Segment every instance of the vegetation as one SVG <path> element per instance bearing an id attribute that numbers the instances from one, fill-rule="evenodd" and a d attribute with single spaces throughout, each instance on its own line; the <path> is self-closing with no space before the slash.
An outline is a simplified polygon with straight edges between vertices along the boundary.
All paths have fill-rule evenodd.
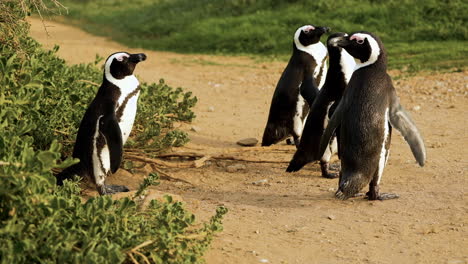
<path id="1" fill-rule="evenodd" d="M 226 0 L 222 1 L 202 0 L 195 1 L 185 0 L 161 0 L 157 1 L 145 0 L 126 1 L 122 0 L 65 0 L 66 5 L 69 9 L 69 16 L 65 19 L 74 18 L 73 23 L 95 34 L 109 36 L 126 45 L 158 50 L 182 52 L 266 55 L 286 59 L 290 52 L 293 32 L 300 26 L 307 24 L 327 25 L 335 32 L 340 31 L 349 32 L 364 30 L 374 32 L 382 38 L 390 54 L 390 68 L 430 69 L 466 67 L 468 51 L 467 39 L 468 35 L 467 22 L 468 5 L 462 0 L 419 0 L 415 1 L 405 0 L 382 1 L 378 0 L 359 1 L 355 0 L 289 0 L 285 1 L 273 0 Z"/>
<path id="2" fill-rule="evenodd" d="M 97 67 L 102 58 L 97 58 L 95 63 L 69 66 L 55 54 L 58 47 L 51 51 L 44 51 L 38 43 L 28 36 L 28 27 L 23 18 L 35 8 L 42 10 L 49 8 L 40 0 L 0 1 L 0 95 L 0 187 L 0 263 L 142 263 L 148 261 L 155 263 L 197 263 L 209 245 L 214 233 L 222 229 L 221 218 L 226 212 L 225 208 L 220 207 L 209 222 L 195 226 L 195 217 L 185 210 L 182 203 L 173 201 L 169 196 L 165 202 L 152 201 L 147 209 L 141 210 L 140 196 L 115 200 L 108 196 L 92 198 L 83 203 L 77 181 L 67 182 L 64 187 L 57 187 L 51 169 L 64 168 L 77 161 L 70 159 L 62 160 L 62 153 L 68 156 L 75 138 L 78 125 L 86 108 L 96 91 L 98 83 L 102 82 L 102 70 Z M 142 91 L 133 144 L 163 150 L 168 146 L 185 144 L 188 135 L 173 129 L 172 123 L 177 120 L 190 121 L 195 117 L 191 109 L 197 100 L 189 93 L 185 93 L 181 88 L 173 89 L 162 81 L 157 84 L 142 84 Z M 157 179 L 157 175 L 149 175 L 138 194 Z M 54 0 L 47 4 L 58 5 Z"/>

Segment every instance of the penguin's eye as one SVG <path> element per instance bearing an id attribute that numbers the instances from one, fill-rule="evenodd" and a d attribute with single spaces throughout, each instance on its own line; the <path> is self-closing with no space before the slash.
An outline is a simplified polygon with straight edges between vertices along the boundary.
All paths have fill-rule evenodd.
<path id="1" fill-rule="evenodd" d="M 364 39 L 357 39 L 356 43 L 357 42 L 359 44 L 363 44 L 364 43 Z"/>
<path id="2" fill-rule="evenodd" d="M 127 58 L 127 56 L 123 55 L 116 57 L 117 61 L 124 61 L 125 58 Z"/>

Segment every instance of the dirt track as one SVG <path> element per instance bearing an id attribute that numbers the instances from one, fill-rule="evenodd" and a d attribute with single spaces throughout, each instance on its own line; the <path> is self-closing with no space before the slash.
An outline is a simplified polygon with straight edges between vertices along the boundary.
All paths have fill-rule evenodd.
<path id="1" fill-rule="evenodd" d="M 458 73 L 422 75 L 393 81 L 403 104 L 410 112 L 426 141 L 428 161 L 424 168 L 418 168 L 408 147 L 399 134 L 394 132 L 389 160 L 381 184 L 381 191 L 400 193 L 401 199 L 370 202 L 360 198 L 340 202 L 332 197 L 338 180 L 322 179 L 318 164 L 310 164 L 297 173 L 290 174 L 283 172 L 294 151 L 294 147 L 283 145 L 258 151 L 243 151 L 243 157 L 260 159 L 271 162 L 259 163 L 228 161 L 212 161 L 204 167 L 195 169 L 167 169 L 171 175 L 189 181 L 192 185 L 179 182 L 162 181 L 159 190 L 180 195 L 190 209 L 201 219 L 206 219 L 218 205 L 225 205 L 230 211 L 224 221 L 225 230 L 216 238 L 206 256 L 207 264 L 222 263 L 446 263 L 455 264 L 468 263 L 468 209 L 466 189 L 468 185 L 468 134 L 466 122 L 468 117 L 468 73 Z M 260 139 L 265 125 L 272 93 L 285 64 L 281 62 L 259 62 L 249 58 L 199 55 L 185 55 L 163 52 L 144 51 L 149 59 L 137 67 L 136 74 L 144 81 L 155 82 L 163 77 L 170 86 L 180 86 L 192 91 L 200 99 L 195 109 L 197 117 L 192 125 L 182 125 L 190 134 L 192 142 L 178 151 L 195 151 L 210 154 L 223 152 L 228 148 L 236 148 L 235 142 L 240 138 L 253 137 Z M 39 20 L 32 19 L 32 35 L 47 47 L 60 44 L 59 55 L 70 63 L 92 62 L 96 53 L 104 57 L 116 51 L 143 51 L 125 47 L 108 40 L 90 35 L 70 26 L 47 22 L 50 38 L 46 35 Z M 142 175 L 121 172 L 111 180 L 125 182 L 132 188 L 136 188 Z M 230 173 L 228 166 L 240 164 L 238 171 Z M 266 178 L 267 184 L 255 185 L 251 183 Z M 193 124 L 201 129 L 198 133 L 189 131 Z"/>

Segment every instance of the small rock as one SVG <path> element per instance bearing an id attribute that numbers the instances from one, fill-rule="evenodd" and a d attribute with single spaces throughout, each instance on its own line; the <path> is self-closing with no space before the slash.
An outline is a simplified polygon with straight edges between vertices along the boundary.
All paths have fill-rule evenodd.
<path id="1" fill-rule="evenodd" d="M 330 220 L 334 220 L 337 218 L 333 215 L 329 215 L 327 218 Z"/>
<path id="2" fill-rule="evenodd" d="M 260 233 L 259 230 L 255 230 L 254 232 L 255 234 L 259 234 Z"/>
<path id="3" fill-rule="evenodd" d="M 422 108 L 418 105 L 417 105 L 413 107 L 414 112 L 415 111 L 418 111 Z"/>
<path id="4" fill-rule="evenodd" d="M 259 262 L 262 263 L 269 263 L 269 260 L 267 259 L 260 259 Z"/>
<path id="5" fill-rule="evenodd" d="M 264 185 L 268 183 L 268 180 L 266 179 L 262 179 L 254 182 L 251 183 L 254 185 L 255 185 L 259 186 Z"/>
<path id="6" fill-rule="evenodd" d="M 465 261 L 463 260 L 449 260 L 448 259 L 447 264 L 465 264 Z"/>
<path id="7" fill-rule="evenodd" d="M 237 140 L 237 144 L 241 146 L 255 146 L 258 142 L 259 141 L 255 138 L 244 138 L 246 139 L 242 139 L 238 141 Z"/>
<path id="8" fill-rule="evenodd" d="M 236 172 L 240 170 L 245 170 L 246 168 L 246 166 L 242 164 L 233 164 L 235 165 L 230 165 L 226 167 L 226 171 L 231 173 Z"/>
<path id="9" fill-rule="evenodd" d="M 197 132 L 197 133 L 201 131 L 201 128 L 196 126 L 192 126 L 191 129 L 191 131 Z"/>
<path id="10" fill-rule="evenodd" d="M 214 112 L 215 108 L 213 106 L 209 106 L 207 110 L 209 111 L 207 112 Z"/>

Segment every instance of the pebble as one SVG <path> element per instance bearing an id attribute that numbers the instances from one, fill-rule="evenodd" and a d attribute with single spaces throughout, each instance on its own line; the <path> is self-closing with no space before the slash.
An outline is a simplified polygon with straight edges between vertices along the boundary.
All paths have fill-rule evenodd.
<path id="1" fill-rule="evenodd" d="M 213 106 L 209 106 L 207 110 L 209 111 L 207 112 L 214 112 L 215 108 Z"/>
<path id="2" fill-rule="evenodd" d="M 448 259 L 447 264 L 464 264 L 467 263 L 463 260 L 449 260 Z"/>
<path id="3" fill-rule="evenodd" d="M 201 131 L 201 128 L 197 126 L 192 126 L 191 129 L 191 131 L 197 132 L 197 133 Z"/>
<path id="4" fill-rule="evenodd" d="M 418 105 L 417 105 L 413 107 L 414 112 L 415 111 L 418 111 L 422 108 Z"/>
<path id="5" fill-rule="evenodd" d="M 267 179 L 262 179 L 257 181 L 252 182 L 253 185 L 257 185 L 259 186 L 264 185 L 269 182 L 268 181 Z"/>
<path id="6" fill-rule="evenodd" d="M 269 263 L 269 260 L 267 259 L 260 259 L 259 262 L 262 263 Z"/>
<path id="7" fill-rule="evenodd" d="M 235 165 L 230 165 L 226 167 L 226 171 L 231 173 L 246 169 L 246 166 L 242 164 L 233 164 Z"/>
<path id="8" fill-rule="evenodd" d="M 335 220 L 336 218 L 337 217 L 333 215 L 329 215 L 327 218 L 330 220 Z"/>
<path id="9" fill-rule="evenodd" d="M 259 141 L 255 138 L 246 138 L 242 139 L 238 141 L 237 142 L 238 145 L 243 146 L 255 146 L 258 142 Z"/>

